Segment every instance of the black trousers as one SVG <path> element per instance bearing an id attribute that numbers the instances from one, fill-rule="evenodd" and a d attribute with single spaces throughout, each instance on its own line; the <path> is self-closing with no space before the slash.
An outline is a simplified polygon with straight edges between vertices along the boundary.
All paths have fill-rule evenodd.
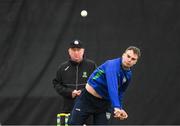
<path id="1" fill-rule="evenodd" d="M 108 121 L 107 114 L 109 106 L 109 102 L 106 100 L 95 97 L 89 93 L 86 89 L 84 89 L 79 97 L 76 102 L 74 106 L 69 119 L 68 122 L 69 125 L 81 125 L 85 124 L 86 121 L 90 115 L 93 115 L 93 124 L 96 125 L 104 125 L 108 124 Z"/>

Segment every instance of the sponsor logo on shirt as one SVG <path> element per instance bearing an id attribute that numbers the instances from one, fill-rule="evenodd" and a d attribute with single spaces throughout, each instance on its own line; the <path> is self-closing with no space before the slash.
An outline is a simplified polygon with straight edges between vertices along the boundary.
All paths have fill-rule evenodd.
<path id="1" fill-rule="evenodd" d="M 77 111 L 82 111 L 78 108 L 74 109 Z"/>
<path id="2" fill-rule="evenodd" d="M 83 72 L 82 76 L 83 78 L 87 78 L 87 72 Z"/>
<path id="3" fill-rule="evenodd" d="M 124 76 L 123 81 L 124 84 L 127 80 Z"/>
<path id="4" fill-rule="evenodd" d="M 67 71 L 69 67 L 68 65 L 64 70 Z"/>
<path id="5" fill-rule="evenodd" d="M 110 112 L 106 112 L 106 117 L 108 121 L 111 117 L 111 113 Z"/>

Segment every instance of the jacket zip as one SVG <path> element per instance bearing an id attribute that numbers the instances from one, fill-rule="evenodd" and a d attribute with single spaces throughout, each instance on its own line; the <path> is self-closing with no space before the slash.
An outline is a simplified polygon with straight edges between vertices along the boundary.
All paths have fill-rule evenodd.
<path id="1" fill-rule="evenodd" d="M 78 67 L 80 65 L 77 65 L 76 68 L 76 91 L 78 88 L 78 70 L 79 72 Z"/>

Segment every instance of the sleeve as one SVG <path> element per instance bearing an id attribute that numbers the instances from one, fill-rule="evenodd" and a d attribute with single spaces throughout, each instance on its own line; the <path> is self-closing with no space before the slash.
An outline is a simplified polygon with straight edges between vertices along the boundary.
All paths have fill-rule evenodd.
<path id="1" fill-rule="evenodd" d="M 72 98 L 72 92 L 74 90 L 67 87 L 64 85 L 63 86 L 62 78 L 61 73 L 62 75 L 61 70 L 60 68 L 57 72 L 56 76 L 53 80 L 52 82 L 57 93 L 65 97 Z"/>
<path id="2" fill-rule="evenodd" d="M 121 104 L 119 100 L 118 85 L 118 76 L 116 70 L 117 69 L 115 65 L 114 66 L 111 62 L 107 62 L 106 71 L 105 70 L 106 74 L 107 84 L 108 88 L 108 92 L 113 108 L 121 108 L 122 105 Z"/>
<path id="3" fill-rule="evenodd" d="M 121 110 L 123 107 L 123 101 L 122 103 L 123 99 L 123 92 L 119 92 L 119 96 L 120 108 Z"/>
<path id="4" fill-rule="evenodd" d="M 123 87 L 120 87 L 123 89 L 120 89 L 119 96 L 120 107 L 122 110 L 123 106 L 123 97 L 124 93 L 128 86 L 129 82 L 125 82 L 127 83 L 123 84 Z"/>
<path id="5" fill-rule="evenodd" d="M 128 78 L 127 77 L 126 75 L 127 80 L 128 79 L 129 80 L 125 82 L 121 88 L 119 94 L 119 98 L 120 104 L 121 106 L 120 107 L 122 110 L 123 106 L 123 97 L 124 93 L 126 90 L 131 80 L 131 73 Z"/>

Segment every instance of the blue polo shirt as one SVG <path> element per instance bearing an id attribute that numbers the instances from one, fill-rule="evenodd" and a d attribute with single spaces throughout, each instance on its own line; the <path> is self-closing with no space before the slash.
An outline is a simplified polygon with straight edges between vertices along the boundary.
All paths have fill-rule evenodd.
<path id="1" fill-rule="evenodd" d="M 117 59 L 108 60 L 103 64 L 98 67 L 91 75 L 87 81 L 89 85 L 91 85 L 100 96 L 105 99 L 111 101 L 113 109 L 114 107 L 122 109 L 122 102 L 123 94 L 128 86 L 132 76 L 132 73 L 130 69 L 128 70 L 124 70 L 122 67 L 122 59 L 120 58 L 115 58 Z"/>

